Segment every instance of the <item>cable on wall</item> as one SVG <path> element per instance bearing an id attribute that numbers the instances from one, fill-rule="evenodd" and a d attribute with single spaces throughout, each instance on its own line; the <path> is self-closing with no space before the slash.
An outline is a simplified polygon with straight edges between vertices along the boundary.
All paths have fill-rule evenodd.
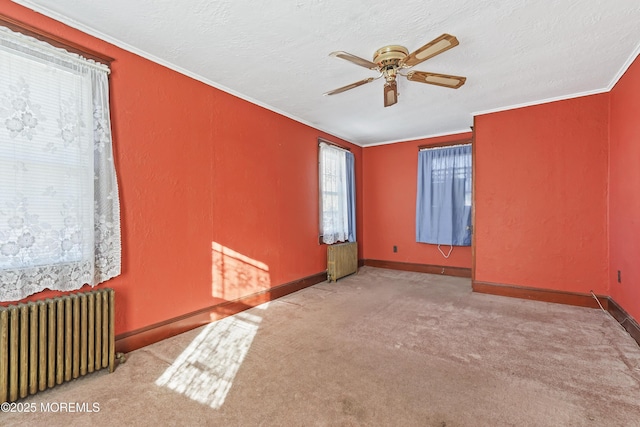
<path id="1" fill-rule="evenodd" d="M 443 256 L 444 258 L 448 259 L 450 255 L 451 254 L 453 249 L 453 245 L 450 245 L 449 244 L 450 248 L 447 254 L 445 255 L 446 254 L 442 251 L 441 246 L 442 245 L 438 244 L 438 249 Z"/>

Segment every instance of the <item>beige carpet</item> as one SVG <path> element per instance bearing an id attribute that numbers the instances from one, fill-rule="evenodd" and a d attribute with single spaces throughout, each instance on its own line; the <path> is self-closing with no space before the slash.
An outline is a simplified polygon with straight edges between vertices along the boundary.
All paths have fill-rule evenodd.
<path id="1" fill-rule="evenodd" d="M 597 310 L 471 293 L 469 280 L 364 267 L 358 274 L 333 283 L 322 283 L 284 298 L 128 354 L 128 361 L 111 374 L 97 373 L 20 401 L 36 413 L 0 413 L 0 425 L 100 425 L 347 426 L 640 426 L 640 348 L 608 314 Z M 69 408 L 95 412 L 63 412 Z"/>

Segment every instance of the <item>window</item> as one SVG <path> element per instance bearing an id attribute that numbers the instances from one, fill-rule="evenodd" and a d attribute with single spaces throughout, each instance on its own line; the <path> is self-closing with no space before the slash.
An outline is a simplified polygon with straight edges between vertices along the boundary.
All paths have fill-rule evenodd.
<path id="1" fill-rule="evenodd" d="M 86 284 L 94 285 L 120 274 L 120 220 L 117 184 L 112 153 L 108 96 L 108 67 L 0 26 L 0 167 L 0 301 L 18 300 L 47 288 L 65 291 L 77 289 Z"/>
<path id="2" fill-rule="evenodd" d="M 352 153 L 346 150 L 324 142 L 319 143 L 319 171 L 320 193 L 320 228 L 321 242 L 328 244 L 347 241 L 355 241 L 355 188 L 354 157 Z"/>
<path id="3" fill-rule="evenodd" d="M 470 144 L 424 149 L 419 152 L 418 167 L 418 185 L 416 215 L 416 242 L 462 246 L 471 246 L 471 238 L 472 149 Z"/>

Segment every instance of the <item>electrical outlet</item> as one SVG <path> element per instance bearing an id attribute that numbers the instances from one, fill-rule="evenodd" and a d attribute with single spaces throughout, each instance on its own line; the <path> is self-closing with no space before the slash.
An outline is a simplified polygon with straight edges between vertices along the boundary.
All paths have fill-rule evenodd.
<path id="1" fill-rule="evenodd" d="M 395 244 L 393 247 L 393 252 L 396 253 L 397 253 L 397 247 Z"/>
<path id="2" fill-rule="evenodd" d="M 621 283 L 621 270 L 617 270 L 617 279 L 618 283 Z"/>

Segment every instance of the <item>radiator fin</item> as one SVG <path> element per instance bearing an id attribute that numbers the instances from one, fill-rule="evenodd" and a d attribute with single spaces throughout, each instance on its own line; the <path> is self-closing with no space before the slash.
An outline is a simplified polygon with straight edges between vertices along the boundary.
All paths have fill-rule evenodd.
<path id="1" fill-rule="evenodd" d="M 357 244 L 356 242 L 340 243 L 327 246 L 327 275 L 329 281 L 336 281 L 340 278 L 357 272 L 358 265 Z"/>
<path id="2" fill-rule="evenodd" d="M 114 329 L 115 323 L 114 292 L 111 288 L 75 294 L 38 301 L 0 307 L 0 403 L 11 402 L 94 371 L 108 367 L 110 372 L 114 371 L 115 361 L 115 344 Z"/>

